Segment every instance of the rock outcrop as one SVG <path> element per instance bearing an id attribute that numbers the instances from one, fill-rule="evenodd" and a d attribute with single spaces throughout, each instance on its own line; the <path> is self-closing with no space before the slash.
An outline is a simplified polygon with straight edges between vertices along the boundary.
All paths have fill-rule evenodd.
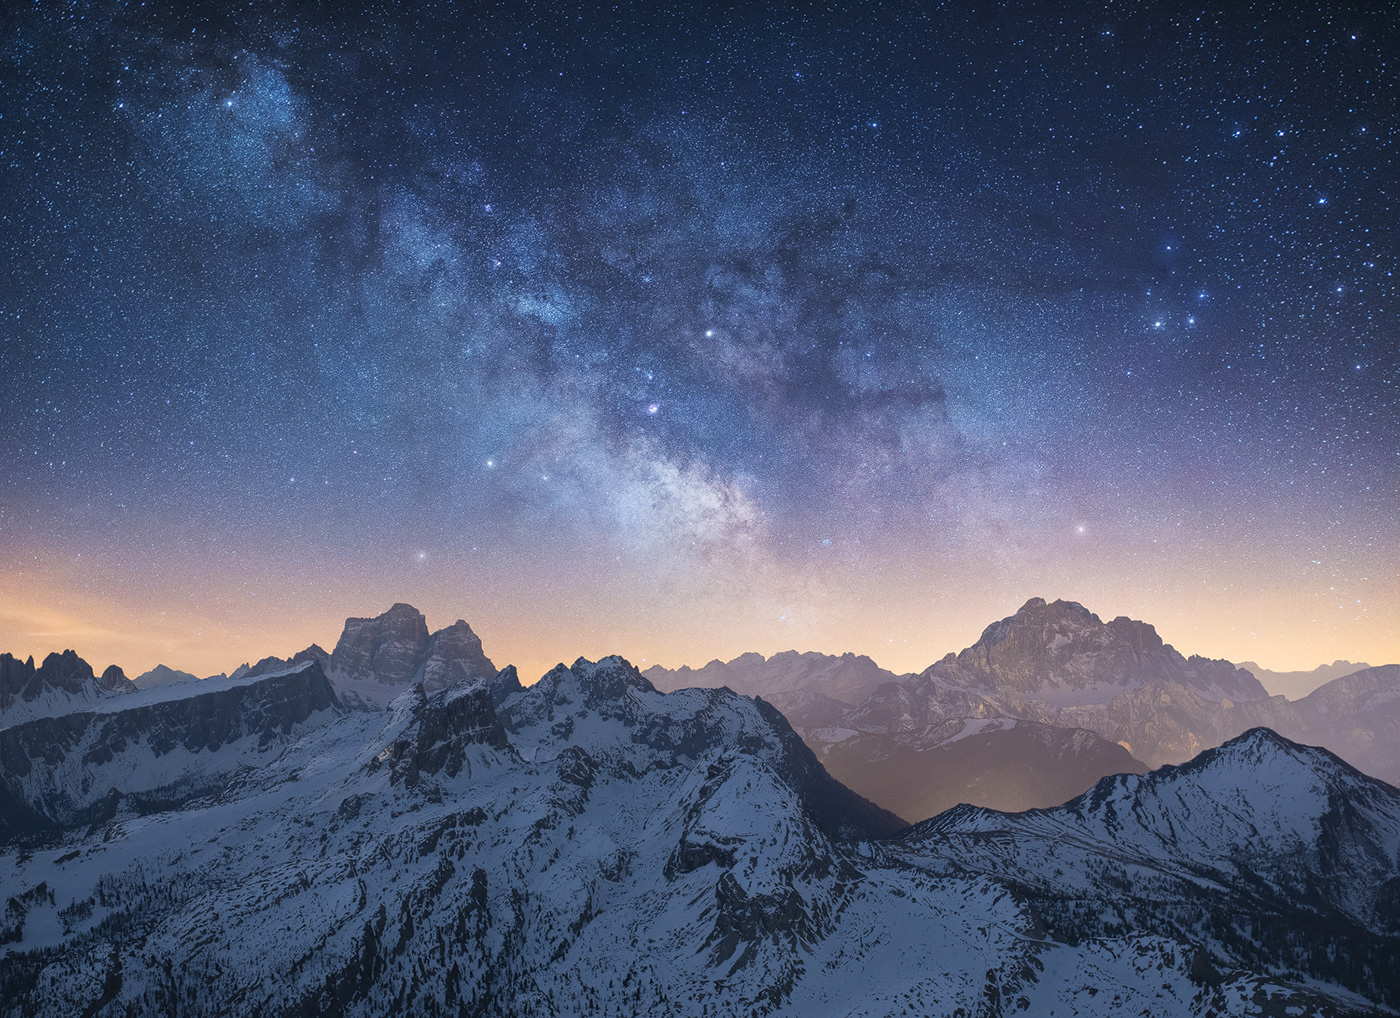
<path id="1" fill-rule="evenodd" d="M 134 692 L 135 688 L 117 665 L 109 666 L 99 678 L 88 663 L 70 649 L 60 653 L 50 653 L 37 668 L 32 656 L 23 662 L 8 653 L 0 654 L 0 728 L 7 728 L 35 718 L 56 716 L 100 703 L 112 697 Z"/>
<path id="2" fill-rule="evenodd" d="M 341 636 L 327 662 L 327 671 L 334 683 L 349 698 L 380 707 L 399 692 L 415 683 L 421 683 L 426 691 L 438 690 L 464 679 L 489 678 L 498 673 L 493 663 L 485 656 L 480 639 L 463 619 L 430 635 L 423 615 L 412 606 L 399 602 L 377 617 L 347 619 Z"/>
<path id="3" fill-rule="evenodd" d="M 918 678 L 943 680 L 947 684 L 1056 705 L 1107 702 L 1120 692 L 1151 685 L 1174 684 L 1212 700 L 1264 700 L 1269 695 L 1257 678 L 1227 661 L 1184 656 L 1162 640 L 1151 625 L 1121 616 L 1107 623 L 1076 602 L 1032 598 L 1014 615 L 988 626 L 975 644 L 932 665 Z"/>

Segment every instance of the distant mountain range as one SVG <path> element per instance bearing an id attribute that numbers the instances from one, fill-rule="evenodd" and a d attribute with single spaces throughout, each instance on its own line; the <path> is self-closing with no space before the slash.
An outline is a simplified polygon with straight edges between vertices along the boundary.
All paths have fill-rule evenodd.
<path id="1" fill-rule="evenodd" d="M 1239 666 L 1255 675 L 1271 694 L 1284 696 L 1290 699 L 1299 699 L 1306 696 L 1324 684 L 1339 678 L 1370 668 L 1368 664 L 1338 660 L 1329 665 L 1321 665 L 1309 671 L 1295 671 L 1281 672 L 1268 670 L 1253 662 L 1241 662 Z"/>
<path id="2" fill-rule="evenodd" d="M 440 640 L 398 605 L 379 620 L 350 620 L 336 650 L 218 678 L 125 692 L 104 691 L 74 656 L 38 668 L 1 658 L 6 691 L 34 704 L 57 681 L 76 709 L 0 728 L 0 1015 L 557 1015 L 884 1014 L 1047 1015 L 1391 1014 L 1400 1001 L 1400 789 L 1362 774 L 1334 755 L 1255 728 L 1181 766 L 1107 778 L 1060 807 L 1009 814 L 963 805 L 913 827 L 836 781 L 780 713 L 764 700 L 717 688 L 661 692 L 623 659 L 579 660 L 523 688 L 513 668 L 468 677 L 486 659 L 464 622 Z M 1055 726 L 1000 717 L 942 722 L 921 736 L 932 752 L 994 736 L 1037 743 Z M 1201 664 L 1155 684 L 1224 693 L 1225 670 Z M 1102 690 L 1103 674 L 1080 667 L 1052 687 Z M 975 671 L 956 689 L 1006 697 Z M 1073 737 L 1094 748 L 1122 748 L 1083 729 Z M 923 691 L 927 677 L 876 688 Z M 1118 654 L 1115 641 L 1091 640 L 1098 656 Z M 1127 682 L 1114 698 L 1152 687 Z"/>
<path id="3" fill-rule="evenodd" d="M 1304 742 L 1328 747 L 1367 773 L 1400 784 L 1400 666 L 1350 669 L 1341 661 L 1329 669 L 1345 672 L 1296 701 L 1270 695 L 1254 673 L 1225 661 L 1184 656 L 1162 641 L 1151 625 L 1121 617 L 1106 623 L 1079 604 L 1031 598 L 1018 612 L 988 627 L 973 646 L 942 659 L 916 675 L 894 677 L 867 660 L 814 654 L 749 655 L 696 670 L 651 668 L 647 673 L 672 689 L 691 679 L 762 696 L 778 705 L 831 772 L 847 785 L 914 822 L 962 802 L 1011 810 L 1053 806 L 1091 787 L 1100 777 L 1182 762 L 1255 726 L 1265 726 Z M 871 678 L 865 687 L 847 681 L 842 701 L 811 677 L 848 673 L 852 661 L 870 662 L 858 673 Z"/>
<path id="4" fill-rule="evenodd" d="M 864 701 L 882 685 L 904 678 L 879 667 L 868 657 L 848 653 L 840 656 L 788 651 L 766 658 L 756 653 L 746 653 L 728 662 L 714 660 L 700 669 L 685 667 L 673 670 L 656 665 L 642 672 L 659 690 L 668 691 L 691 687 L 726 688 L 745 695 L 761 696 L 790 716 L 800 716 L 812 723 L 827 719 L 834 722 L 851 707 Z"/>

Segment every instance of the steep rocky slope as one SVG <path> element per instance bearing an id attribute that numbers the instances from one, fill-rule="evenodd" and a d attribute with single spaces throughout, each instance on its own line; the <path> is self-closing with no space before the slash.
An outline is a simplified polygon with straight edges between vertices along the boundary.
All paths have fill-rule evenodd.
<path id="1" fill-rule="evenodd" d="M 60 653 L 50 653 L 37 668 L 31 656 L 23 662 L 8 653 L 0 654 L 0 730 L 35 718 L 52 717 L 93 706 L 135 691 L 135 686 L 117 665 L 111 665 L 98 677 L 91 666 L 74 652 L 70 650 Z"/>

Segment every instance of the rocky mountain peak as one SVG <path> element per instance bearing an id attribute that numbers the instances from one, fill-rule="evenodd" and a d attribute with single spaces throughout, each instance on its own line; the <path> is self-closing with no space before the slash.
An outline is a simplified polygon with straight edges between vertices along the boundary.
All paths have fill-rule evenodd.
<path id="1" fill-rule="evenodd" d="M 384 706 L 393 695 L 392 691 L 420 682 L 428 693 L 465 680 L 494 678 L 499 670 L 484 654 L 480 639 L 465 620 L 459 619 L 449 626 L 430 634 L 423 614 L 411 605 L 398 603 L 377 617 L 347 619 L 341 636 L 327 663 L 327 670 L 337 688 L 368 705 Z"/>
<path id="2" fill-rule="evenodd" d="M 1197 770 L 1225 766 L 1240 767 L 1246 770 L 1268 772 L 1276 780 L 1280 777 L 1279 770 L 1293 768 L 1310 771 L 1354 773 L 1353 768 L 1326 749 L 1302 745 L 1286 738 L 1268 727 L 1261 726 L 1250 729 L 1214 748 L 1205 751 L 1180 767 Z"/>
<path id="3" fill-rule="evenodd" d="M 98 680 L 99 687 L 105 690 L 119 692 L 129 690 L 132 681 L 127 677 L 120 666 L 114 664 L 107 667 Z"/>
<path id="4" fill-rule="evenodd" d="M 1121 615 L 1106 623 L 1079 603 L 1031 598 L 1013 615 L 989 626 L 974 645 L 931 666 L 923 675 L 961 686 L 1007 692 L 1052 703 L 1072 701 L 1086 703 L 1109 699 L 1116 693 L 1154 683 L 1175 683 L 1213 699 L 1263 700 L 1268 694 L 1253 675 L 1227 662 L 1198 658 L 1187 659 L 1162 640 L 1153 626 Z"/>
<path id="5" fill-rule="evenodd" d="M 463 679 L 494 677 L 498 669 L 484 654 L 481 641 L 465 620 L 460 619 L 451 625 L 431 635 L 425 656 L 419 669 L 420 680 L 428 691 L 444 687 Z"/>
<path id="6" fill-rule="evenodd" d="M 367 618 L 348 618 L 331 657 L 332 671 L 355 681 L 372 680 L 384 685 L 399 686 L 410 682 L 427 655 L 429 636 L 425 618 L 418 610 L 407 604 L 397 603 L 379 616 Z"/>
<path id="7" fill-rule="evenodd" d="M 9 653 L 0 654 L 0 713 L 0 727 L 7 727 L 36 716 L 41 717 L 64 712 L 74 706 L 91 703 L 111 695 L 132 692 L 135 688 L 120 669 L 111 665 L 99 680 L 90 664 L 71 649 L 60 653 L 50 653 L 37 668 L 32 656 L 22 662 Z"/>

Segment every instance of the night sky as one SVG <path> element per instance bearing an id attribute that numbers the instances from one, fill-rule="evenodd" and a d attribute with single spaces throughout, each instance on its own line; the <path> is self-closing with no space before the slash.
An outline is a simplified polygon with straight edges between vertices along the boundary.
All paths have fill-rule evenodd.
<path id="1" fill-rule="evenodd" d="M 920 669 L 1034 596 L 1079 600 L 1107 619 L 1122 613 L 1150 621 L 1181 650 L 1287 668 L 1400 657 L 1400 304 L 1395 275 L 1400 213 L 1400 34 L 1382 5 L 1255 6 L 929 4 L 667 13 L 650 6 L 392 6 L 359 16 L 326 6 L 44 3 L 0 20 L 0 649 L 38 655 L 67 647 L 135 674 L 159 661 L 203 674 L 337 637 L 343 619 L 413 602 L 435 628 L 466 617 L 494 659 L 532 677 L 556 661 L 620 651 L 636 663 L 695 664 L 749 650 L 857 650 L 896 670 Z"/>

